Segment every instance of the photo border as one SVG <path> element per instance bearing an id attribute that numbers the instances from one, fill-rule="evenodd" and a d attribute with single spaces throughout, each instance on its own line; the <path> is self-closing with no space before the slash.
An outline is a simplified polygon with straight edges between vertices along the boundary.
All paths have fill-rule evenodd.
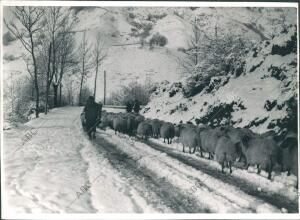
<path id="1" fill-rule="evenodd" d="M 5 191 L 4 184 L 3 143 L 3 52 L 2 37 L 0 38 L 1 48 L 0 52 L 1 56 L 1 61 L 0 66 L 1 72 L 0 76 L 1 84 L 0 92 L 1 114 L 0 120 L 1 130 L 1 197 L 1 218 L 6 219 L 300 219 L 300 214 L 290 214 L 286 213 L 274 214 L 252 214 L 248 213 L 224 214 L 207 214 L 203 213 L 191 214 L 154 214 L 146 213 L 140 214 L 126 213 L 114 214 L 116 213 L 78 214 L 18 214 L 5 212 L 4 201 L 3 197 Z M 288 2 L 270 1 L 264 1 L 246 2 L 236 1 L 232 2 L 228 1 L 161 1 L 25 1 L 3 0 L 0 3 L 1 35 L 3 32 L 3 7 L 10 6 L 90 6 L 113 7 L 125 7 L 129 6 L 136 7 L 290 7 L 297 8 L 297 29 L 298 33 L 297 44 L 297 68 L 298 70 L 297 79 L 299 83 L 299 3 L 297 0 Z M 298 126 L 299 124 L 299 87 L 297 92 L 298 98 Z M 298 141 L 299 139 L 299 128 L 298 130 Z M 300 211 L 300 206 L 298 202 L 299 209 Z M 299 148 L 299 141 L 298 143 L 298 150 Z"/>

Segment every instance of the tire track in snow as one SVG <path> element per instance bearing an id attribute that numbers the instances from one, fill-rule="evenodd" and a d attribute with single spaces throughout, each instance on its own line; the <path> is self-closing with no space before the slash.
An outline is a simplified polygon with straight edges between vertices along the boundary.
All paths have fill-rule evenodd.
<path id="1" fill-rule="evenodd" d="M 83 130 L 81 130 L 81 127 L 78 120 L 74 120 L 73 118 L 71 125 L 74 129 L 73 132 L 70 128 L 69 131 L 69 135 L 71 138 L 71 142 L 72 146 L 80 146 L 76 149 L 78 154 L 81 159 L 82 162 L 83 160 L 85 172 L 84 173 L 86 182 L 82 185 L 87 186 L 91 186 L 94 181 L 95 183 L 95 180 L 90 180 L 88 173 L 89 162 L 85 160 L 84 156 L 82 154 L 83 148 L 84 150 L 84 145 L 82 137 L 83 134 L 84 136 Z M 86 201 L 89 207 L 92 212 L 96 213 L 99 211 L 93 206 L 92 199 L 92 195 L 89 189 L 88 191 L 83 192 L 84 196 L 88 199 Z M 79 198 L 77 198 L 71 202 L 71 203 L 66 207 L 71 208 L 71 205 L 76 202 Z"/>
<path id="2" fill-rule="evenodd" d="M 228 175 L 221 174 L 220 170 L 214 168 L 209 166 L 201 161 L 192 158 L 178 153 L 173 150 L 148 140 L 149 141 L 140 140 L 144 143 L 158 151 L 165 153 L 173 158 L 174 158 L 185 164 L 203 172 L 220 180 L 228 184 L 233 185 L 237 187 L 244 192 L 251 196 L 256 197 L 280 209 L 284 207 L 291 213 L 298 213 L 298 203 L 285 199 L 281 195 L 275 194 L 271 195 L 265 192 L 258 192 L 255 186 L 248 182 L 236 176 Z"/>
<path id="3" fill-rule="evenodd" d="M 114 143 L 129 154 L 137 152 L 141 160 L 148 159 L 152 160 L 152 158 L 156 160 L 155 164 L 152 162 L 146 167 L 156 173 L 156 168 L 151 168 L 152 164 L 157 167 L 164 167 L 163 170 L 168 170 L 171 174 L 164 174 L 159 176 L 166 176 L 166 178 L 175 185 L 177 184 L 174 178 L 169 179 L 168 175 L 175 176 L 180 179 L 185 181 L 186 184 L 193 183 L 192 187 L 186 189 L 186 193 L 191 193 L 192 196 L 196 196 L 196 199 L 200 199 L 201 203 L 210 207 L 215 212 L 222 212 L 226 210 L 230 212 L 261 212 L 263 208 L 267 208 L 273 212 L 278 212 L 279 210 L 262 201 L 243 192 L 234 186 L 221 182 L 217 179 L 201 172 L 198 173 L 196 169 L 186 165 L 175 159 L 167 156 L 166 154 L 156 150 L 143 143 L 137 142 L 135 138 L 129 138 L 125 135 L 118 134 L 117 136 L 110 134 L 105 134 L 110 137 L 108 140 L 112 139 Z M 212 202 L 205 199 L 203 199 L 208 196 L 212 200 L 218 201 L 221 206 L 217 208 L 215 206 Z M 200 184 L 195 191 L 193 190 L 195 183 Z M 223 188 L 220 184 L 226 185 Z M 131 149 L 129 152 L 126 148 Z M 135 158 L 136 160 L 140 160 L 140 159 Z"/>
<path id="4" fill-rule="evenodd" d="M 143 196 L 146 192 L 151 194 L 147 194 L 152 198 L 145 198 L 150 204 L 157 203 L 161 203 L 169 208 L 175 212 L 186 213 L 197 213 L 210 212 L 207 209 L 197 206 L 197 201 L 192 198 L 187 197 L 181 193 L 179 189 L 168 182 L 163 178 L 159 178 L 153 173 L 149 171 L 138 166 L 137 161 L 131 158 L 125 153 L 121 151 L 113 144 L 107 141 L 102 137 L 98 135 L 96 139 L 95 144 L 101 152 L 105 154 L 106 158 L 110 161 L 111 165 L 116 169 L 124 176 L 129 180 L 132 185 Z M 138 181 L 143 187 L 147 187 L 147 192 L 143 191 L 142 187 L 136 187 Z M 182 203 L 184 200 L 189 202 L 185 203 Z"/>

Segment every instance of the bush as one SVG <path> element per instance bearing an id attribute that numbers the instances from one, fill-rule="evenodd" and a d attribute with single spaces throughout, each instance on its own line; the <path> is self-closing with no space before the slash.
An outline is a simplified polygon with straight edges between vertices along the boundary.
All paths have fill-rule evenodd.
<path id="1" fill-rule="evenodd" d="M 156 21 L 163 18 L 167 16 L 167 14 L 166 13 L 160 14 L 153 14 L 149 13 L 147 16 L 147 20 L 150 21 Z"/>
<path id="2" fill-rule="evenodd" d="M 150 40 L 150 47 L 154 46 L 155 45 L 163 47 L 164 46 L 167 44 L 167 38 L 164 36 L 158 33 L 154 34 Z"/>
<path id="3" fill-rule="evenodd" d="M 178 47 L 180 48 L 177 48 L 177 51 L 181 52 L 186 53 L 186 49 L 182 47 Z"/>
<path id="4" fill-rule="evenodd" d="M 193 76 L 188 79 L 183 89 L 183 93 L 184 97 L 188 98 L 196 95 L 202 92 L 210 83 L 210 79 L 209 77 L 205 77 L 200 79 L 199 75 L 195 75 L 197 76 Z"/>
<path id="5" fill-rule="evenodd" d="M 32 83 L 28 78 L 22 77 L 18 79 L 17 79 L 13 82 L 13 86 L 12 84 L 5 87 L 4 94 L 6 100 L 10 100 L 7 103 L 6 109 L 6 113 L 8 113 L 8 120 L 12 122 L 26 122 L 28 119 L 28 113 L 33 106 L 35 106 L 35 104 L 32 100 Z"/>
<path id="6" fill-rule="evenodd" d="M 211 86 L 206 91 L 213 91 L 218 89 L 213 85 L 220 85 L 217 83 L 209 83 L 214 76 L 218 81 L 218 77 L 233 75 L 238 76 L 245 72 L 245 66 L 243 59 L 245 55 L 244 51 L 250 48 L 251 43 L 245 42 L 241 38 L 229 36 L 225 36 L 222 38 L 215 38 L 203 41 L 199 36 L 201 36 L 201 32 L 195 27 L 193 30 L 194 35 L 191 37 L 191 41 L 185 51 L 186 56 L 179 58 L 178 63 L 182 66 L 183 72 L 187 77 L 188 81 L 183 94 L 187 97 L 193 96 L 203 91 L 206 87 Z"/>
<path id="7" fill-rule="evenodd" d="M 149 36 L 150 34 L 151 29 L 152 31 L 152 24 L 150 23 L 146 23 L 148 24 L 143 24 L 142 30 L 143 30 L 141 34 L 142 37 L 145 38 Z"/>
<path id="8" fill-rule="evenodd" d="M 131 12 L 128 14 L 129 18 L 134 19 L 136 16 Z"/>
<path id="9" fill-rule="evenodd" d="M 231 123 L 232 116 L 232 112 L 234 112 L 234 107 L 235 103 L 233 102 L 229 104 L 227 103 L 222 103 L 219 105 L 213 106 L 215 105 L 210 105 L 206 114 L 204 117 L 197 119 L 197 123 L 200 124 L 198 123 L 206 124 L 214 128 L 220 125 L 227 125 Z"/>
<path id="10" fill-rule="evenodd" d="M 115 105 L 126 105 L 127 102 L 130 101 L 137 99 L 142 104 L 140 105 L 145 105 L 149 102 L 152 89 L 152 86 L 148 87 L 147 87 L 136 82 L 133 82 L 128 85 L 123 87 L 117 91 L 112 93 L 108 99 L 106 104 Z"/>
<path id="11" fill-rule="evenodd" d="M 9 55 L 5 54 L 3 57 L 4 60 L 9 61 L 14 61 L 14 60 L 18 59 L 18 58 L 11 54 Z"/>
<path id="12" fill-rule="evenodd" d="M 7 46 L 8 45 L 12 42 L 16 40 L 16 39 L 10 32 L 6 32 L 3 36 L 3 45 Z"/>
<path id="13" fill-rule="evenodd" d="M 285 43 L 287 44 L 282 46 L 274 44 L 272 47 L 271 53 L 272 55 L 277 54 L 283 56 L 284 56 L 291 53 L 296 53 L 297 51 L 297 32 L 295 32 L 292 36 L 290 40 Z"/>
<path id="14" fill-rule="evenodd" d="M 82 11 L 88 9 L 89 10 L 93 9 L 93 7 L 79 6 L 73 6 L 75 7 L 70 7 L 70 10 L 73 10 L 76 16 L 80 11 Z"/>

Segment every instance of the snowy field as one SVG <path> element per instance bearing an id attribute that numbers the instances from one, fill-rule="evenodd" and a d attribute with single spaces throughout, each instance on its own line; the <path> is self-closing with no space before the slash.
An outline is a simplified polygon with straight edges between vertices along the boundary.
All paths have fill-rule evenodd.
<path id="1" fill-rule="evenodd" d="M 204 159 L 196 155 L 182 154 L 180 145 L 176 142 L 170 145 L 164 144 L 162 140 L 151 139 L 146 141 L 120 134 L 115 135 L 113 131 L 109 129 L 105 131 L 98 129 L 96 139 L 91 142 L 83 132 L 79 118 L 82 108 L 78 107 L 65 107 L 52 110 L 47 117 L 43 115 L 17 128 L 4 131 L 3 167 L 5 187 L 3 205 L 6 214 L 15 213 L 151 213 L 267 213 L 298 212 L 298 195 L 295 187 L 296 181 L 296 176 L 287 177 L 286 173 L 278 174 L 270 181 L 266 178 L 266 174 L 257 175 L 254 169 L 247 171 L 235 168 L 232 175 L 221 173 L 220 167 L 216 162 Z"/>

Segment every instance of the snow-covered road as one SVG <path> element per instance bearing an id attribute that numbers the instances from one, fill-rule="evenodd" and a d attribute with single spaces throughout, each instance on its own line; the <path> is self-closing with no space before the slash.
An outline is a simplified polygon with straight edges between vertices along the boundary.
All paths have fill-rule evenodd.
<path id="1" fill-rule="evenodd" d="M 121 134 L 116 135 L 109 129 L 105 131 L 98 129 L 96 139 L 92 141 L 82 132 L 79 116 L 83 108 L 75 107 L 66 107 L 52 110 L 47 116 L 43 115 L 16 129 L 4 131 L 3 166 L 5 182 L 4 209 L 6 213 L 143 213 L 162 213 L 185 212 L 189 213 L 220 212 L 298 212 L 298 195 L 294 185 L 296 181 L 294 177 L 278 176 L 271 182 L 262 176 L 242 170 L 234 170 L 233 175 L 221 174 L 217 163 L 200 158 L 196 155 L 181 154 L 178 143 L 170 145 L 163 144 L 160 140 L 141 141 L 136 138 Z"/>

